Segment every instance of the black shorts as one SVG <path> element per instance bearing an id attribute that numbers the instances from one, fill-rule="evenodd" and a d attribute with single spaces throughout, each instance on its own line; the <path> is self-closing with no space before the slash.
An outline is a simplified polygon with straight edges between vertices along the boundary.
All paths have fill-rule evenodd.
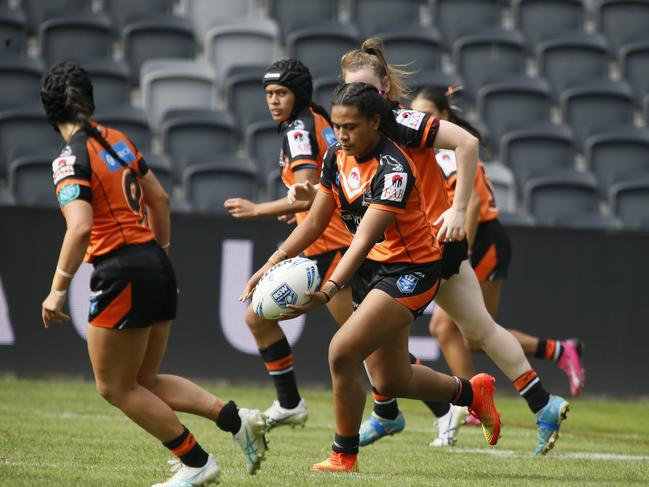
<path id="1" fill-rule="evenodd" d="M 331 276 L 336 267 L 347 249 L 346 247 L 319 254 L 304 257 L 314 260 L 317 266 L 320 278 L 322 283 L 326 282 Z"/>
<path id="2" fill-rule="evenodd" d="M 443 244 L 442 248 L 441 273 L 440 277 L 445 280 L 449 279 L 454 275 L 459 273 L 461 263 L 468 258 L 468 243 L 465 237 L 462 241 L 453 241 Z"/>
<path id="3" fill-rule="evenodd" d="M 363 300 L 372 289 L 380 289 L 410 310 L 415 317 L 420 315 L 434 298 L 438 290 L 440 279 L 441 261 L 425 264 L 406 264 L 402 263 L 390 264 L 365 260 L 351 279 L 352 295 L 354 311 L 358 308 Z"/>
<path id="4" fill-rule="evenodd" d="M 499 220 L 495 219 L 479 224 L 477 230 L 476 237 L 471 256 L 471 264 L 475 271 L 479 281 L 483 282 L 501 279 L 507 277 L 508 269 L 511 259 L 511 244 L 509 238 L 505 229 Z"/>
<path id="5" fill-rule="evenodd" d="M 175 273 L 167 256 L 157 243 L 155 241 L 143 244 L 125 246 L 93 260 L 94 270 L 91 276 L 90 285 L 91 290 L 89 316 L 89 324 L 104 328 L 130 329 L 147 327 L 156 322 L 172 320 L 176 317 L 177 297 L 177 289 Z"/>

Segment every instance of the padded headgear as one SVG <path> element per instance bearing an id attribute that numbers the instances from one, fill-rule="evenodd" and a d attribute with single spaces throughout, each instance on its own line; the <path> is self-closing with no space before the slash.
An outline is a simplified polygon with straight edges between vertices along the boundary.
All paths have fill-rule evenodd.
<path id="1" fill-rule="evenodd" d="M 310 105 L 312 99 L 313 89 L 311 73 L 307 67 L 299 61 L 294 59 L 284 59 L 275 62 L 267 69 L 263 79 L 263 83 L 264 87 L 270 84 L 278 84 L 287 87 L 294 93 L 295 99 L 293 110 L 294 116 Z"/>

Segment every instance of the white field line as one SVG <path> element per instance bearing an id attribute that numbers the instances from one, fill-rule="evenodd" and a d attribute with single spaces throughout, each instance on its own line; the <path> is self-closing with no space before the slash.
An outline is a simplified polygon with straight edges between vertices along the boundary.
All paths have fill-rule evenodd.
<path id="1" fill-rule="evenodd" d="M 45 469 L 72 469 L 122 471 L 131 472 L 137 471 L 146 472 L 152 472 L 157 471 L 157 467 L 151 466 L 137 465 L 133 466 L 119 465 L 109 465 L 103 466 L 94 464 L 92 465 L 82 465 L 75 463 L 48 463 L 36 461 L 11 460 L 5 459 L 0 459 L 0 466 L 36 468 Z"/>
<path id="2" fill-rule="evenodd" d="M 588 452 L 568 452 L 562 453 L 554 452 L 549 455 L 552 458 L 572 460 L 576 459 L 594 461 L 644 461 L 649 462 L 649 456 L 645 455 L 634 455 Z M 534 457 L 534 454 L 530 452 L 517 452 L 510 450 L 471 448 L 460 448 L 454 447 L 443 450 L 443 452 L 465 454 L 480 454 L 498 457 L 517 458 L 521 458 Z"/>

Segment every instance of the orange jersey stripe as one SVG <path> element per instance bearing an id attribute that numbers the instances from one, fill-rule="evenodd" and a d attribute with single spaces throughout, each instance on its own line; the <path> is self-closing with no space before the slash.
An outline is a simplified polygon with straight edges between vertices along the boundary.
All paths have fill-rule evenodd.
<path id="1" fill-rule="evenodd" d="M 439 284 L 439 280 L 433 287 L 426 291 L 420 294 L 413 296 L 395 298 L 395 300 L 407 308 L 412 311 L 416 311 L 426 306 L 429 302 L 433 300 L 437 292 Z"/>
<path id="2" fill-rule="evenodd" d="M 92 320 L 91 324 L 98 327 L 107 328 L 113 328 L 127 315 L 131 308 L 132 304 L 132 287 L 130 281 L 127 285 L 111 303 L 97 316 Z"/>
<path id="3" fill-rule="evenodd" d="M 479 281 L 485 282 L 497 266 L 497 258 L 496 245 L 492 243 L 478 264 L 474 269 Z"/>

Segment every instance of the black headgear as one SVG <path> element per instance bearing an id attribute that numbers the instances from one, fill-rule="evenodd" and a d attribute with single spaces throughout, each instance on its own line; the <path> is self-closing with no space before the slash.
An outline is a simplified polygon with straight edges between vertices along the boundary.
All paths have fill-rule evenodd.
<path id="1" fill-rule="evenodd" d="M 267 69 L 263 79 L 264 88 L 270 84 L 277 84 L 288 87 L 295 95 L 295 101 L 293 111 L 293 117 L 310 105 L 312 98 L 313 90 L 311 73 L 307 67 L 299 61 L 294 59 L 283 59 L 275 62 Z"/>

